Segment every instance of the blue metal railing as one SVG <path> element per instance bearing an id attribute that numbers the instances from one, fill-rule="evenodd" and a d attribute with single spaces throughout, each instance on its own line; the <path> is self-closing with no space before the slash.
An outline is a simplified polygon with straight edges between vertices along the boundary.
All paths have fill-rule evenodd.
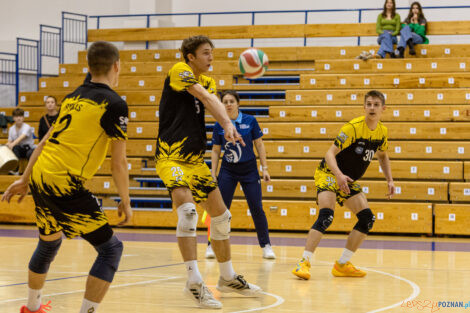
<path id="1" fill-rule="evenodd" d="M 281 14 L 304 13 L 304 24 L 308 24 L 309 20 L 309 13 L 352 12 L 357 13 L 357 22 L 362 23 L 363 12 L 372 11 L 382 11 L 384 8 L 362 8 L 360 9 L 332 9 L 310 10 L 282 10 L 274 11 L 245 11 L 223 12 L 205 12 L 183 13 L 167 13 L 145 14 L 114 15 L 99 15 L 89 16 L 89 18 L 94 18 L 96 21 L 97 29 L 100 29 L 100 24 L 103 19 L 116 18 L 145 17 L 147 22 L 146 25 L 147 29 L 150 24 L 150 17 L 186 16 L 197 16 L 197 26 L 202 26 L 202 16 L 219 15 L 230 15 L 239 14 L 244 15 L 248 14 L 251 15 L 251 25 L 255 25 L 256 15 L 261 14 Z M 424 10 L 443 9 L 470 9 L 470 6 L 429 6 L 421 8 Z M 397 7 L 396 10 L 409 10 L 409 7 Z M 357 45 L 359 46 L 361 42 L 360 35 L 357 38 Z M 306 36 L 304 39 L 304 46 L 308 45 Z M 254 43 L 253 37 L 251 40 L 251 47 Z M 146 49 L 148 49 L 148 42 L 146 42 Z"/>
<path id="2" fill-rule="evenodd" d="M 61 46 L 62 50 L 60 63 L 63 63 L 64 49 L 65 43 L 83 45 L 86 50 L 87 44 L 88 38 L 87 34 L 88 28 L 88 15 L 79 14 L 68 12 L 62 12 L 62 42 Z"/>
<path id="3" fill-rule="evenodd" d="M 61 41 L 62 33 L 62 29 L 59 27 L 40 24 L 40 34 L 39 45 L 40 49 L 39 64 L 39 75 L 42 76 L 42 58 L 45 57 L 57 58 L 60 62 L 62 59 L 62 39 Z"/>
<path id="4" fill-rule="evenodd" d="M 16 104 L 18 104 L 18 97 L 20 89 L 20 75 L 23 74 L 36 75 L 36 83 L 39 87 L 40 65 L 39 40 L 36 40 L 24 38 L 17 38 L 17 50 L 16 87 Z"/>
<path id="5" fill-rule="evenodd" d="M 17 54 L 0 52 L 0 85 L 11 86 L 15 87 L 15 104 L 17 103 L 18 93 L 17 83 L 19 78 L 18 76 L 17 63 L 18 63 Z"/>

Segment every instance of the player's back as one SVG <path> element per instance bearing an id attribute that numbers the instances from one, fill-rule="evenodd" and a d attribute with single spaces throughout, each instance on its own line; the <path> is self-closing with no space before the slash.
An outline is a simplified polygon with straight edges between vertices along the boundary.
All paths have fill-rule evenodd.
<path id="1" fill-rule="evenodd" d="M 110 138 L 126 139 L 128 107 L 126 103 L 110 88 L 106 84 L 86 82 L 66 97 L 62 102 L 59 115 L 54 125 L 54 129 L 44 147 L 33 169 L 32 179 L 36 181 L 59 187 L 66 182 L 79 180 L 83 181 L 92 177 L 105 159 L 109 144 Z"/>

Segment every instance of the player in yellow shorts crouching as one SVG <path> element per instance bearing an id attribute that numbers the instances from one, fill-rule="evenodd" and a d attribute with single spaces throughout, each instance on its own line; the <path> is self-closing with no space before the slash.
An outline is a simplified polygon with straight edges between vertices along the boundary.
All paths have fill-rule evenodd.
<path id="1" fill-rule="evenodd" d="M 388 184 L 388 194 L 389 200 L 395 191 L 391 171 L 390 162 L 386 152 L 388 145 L 387 136 L 388 130 L 380 121 L 381 115 L 385 108 L 385 99 L 381 92 L 372 89 L 365 96 L 365 115 L 354 119 L 344 125 L 315 172 L 315 183 L 317 190 L 317 200 L 319 208 L 318 218 L 309 232 L 303 256 L 291 273 L 302 279 L 309 279 L 312 255 L 326 230 L 332 223 L 336 201 L 341 205 L 345 204 L 357 217 L 358 221 L 349 235 L 343 254 L 333 267 L 332 272 L 334 276 L 362 277 L 367 274 L 353 266 L 349 261 L 353 254 L 359 247 L 372 227 L 375 220 L 375 217 L 370 209 L 366 198 L 359 185 L 355 182 L 362 177 L 376 153 L 381 167 Z"/>

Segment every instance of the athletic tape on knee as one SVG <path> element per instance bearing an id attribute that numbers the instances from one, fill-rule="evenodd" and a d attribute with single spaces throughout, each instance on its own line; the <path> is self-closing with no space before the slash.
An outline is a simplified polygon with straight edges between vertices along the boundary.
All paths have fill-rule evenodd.
<path id="1" fill-rule="evenodd" d="M 54 259 L 62 243 L 62 239 L 58 239 L 54 241 L 46 241 L 39 239 L 38 245 L 31 258 L 29 264 L 29 268 L 33 273 L 43 274 L 47 273 L 51 263 Z"/>
<path id="2" fill-rule="evenodd" d="M 98 278 L 108 282 L 112 282 L 116 271 L 118 270 L 118 268 L 122 254 L 123 249 L 123 245 L 121 241 L 114 236 L 112 236 L 108 241 L 100 245 L 94 247 L 98 253 L 98 255 L 90 271 L 90 275 Z"/>
<path id="3" fill-rule="evenodd" d="M 334 216 L 334 211 L 331 209 L 327 208 L 323 208 L 321 209 L 320 209 L 318 218 L 314 224 L 313 223 L 312 229 L 314 229 L 324 234 L 328 227 L 332 224 Z"/>
<path id="4" fill-rule="evenodd" d="M 369 208 L 366 208 L 356 214 L 358 221 L 355 225 L 353 229 L 365 234 L 368 234 L 369 232 L 372 228 L 375 221 L 375 217 L 372 212 Z"/>
<path id="5" fill-rule="evenodd" d="M 195 204 L 193 203 L 184 203 L 177 208 L 178 221 L 176 233 L 177 237 L 196 237 L 196 231 L 197 227 L 198 215 Z"/>
<path id="6" fill-rule="evenodd" d="M 216 240 L 225 240 L 229 239 L 231 227 L 230 228 L 231 217 L 232 217 L 230 212 L 227 209 L 222 215 L 215 217 L 211 217 L 211 239 Z"/>

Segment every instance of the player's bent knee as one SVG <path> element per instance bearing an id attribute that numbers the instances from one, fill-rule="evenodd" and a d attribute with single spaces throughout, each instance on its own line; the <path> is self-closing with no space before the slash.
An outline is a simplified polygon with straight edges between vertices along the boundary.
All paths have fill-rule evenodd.
<path id="1" fill-rule="evenodd" d="M 112 282 L 116 271 L 118 270 L 119 265 L 123 250 L 123 246 L 122 242 L 113 235 L 108 241 L 102 244 L 94 247 L 98 253 L 98 255 L 90 271 L 90 275 L 98 278 L 108 282 Z"/>
<path id="2" fill-rule="evenodd" d="M 354 227 L 354 229 L 362 233 L 366 234 L 370 233 L 369 232 L 372 228 L 375 221 L 375 217 L 372 212 L 369 208 L 368 208 L 361 210 L 357 215 L 358 221 Z"/>
<path id="3" fill-rule="evenodd" d="M 225 240 L 229 239 L 230 235 L 231 228 L 230 224 L 231 220 L 231 214 L 227 209 L 222 215 L 215 217 L 211 218 L 211 239 L 216 240 Z"/>
<path id="4" fill-rule="evenodd" d="M 332 224 L 334 216 L 334 210 L 327 208 L 323 208 L 321 209 L 320 209 L 318 218 L 314 224 L 313 223 L 312 229 L 314 229 L 324 234 L 328 227 Z"/>
<path id="5" fill-rule="evenodd" d="M 29 265 L 29 269 L 33 272 L 39 274 L 44 274 L 48 272 L 51 263 L 54 259 L 62 243 L 62 239 L 58 239 L 53 241 L 45 241 L 40 238 L 37 247 L 30 261 Z"/>
<path id="6" fill-rule="evenodd" d="M 194 203 L 187 202 L 181 205 L 177 208 L 178 221 L 177 228 L 177 237 L 196 237 L 196 231 L 198 218 L 198 214 L 196 210 L 196 207 Z"/>

